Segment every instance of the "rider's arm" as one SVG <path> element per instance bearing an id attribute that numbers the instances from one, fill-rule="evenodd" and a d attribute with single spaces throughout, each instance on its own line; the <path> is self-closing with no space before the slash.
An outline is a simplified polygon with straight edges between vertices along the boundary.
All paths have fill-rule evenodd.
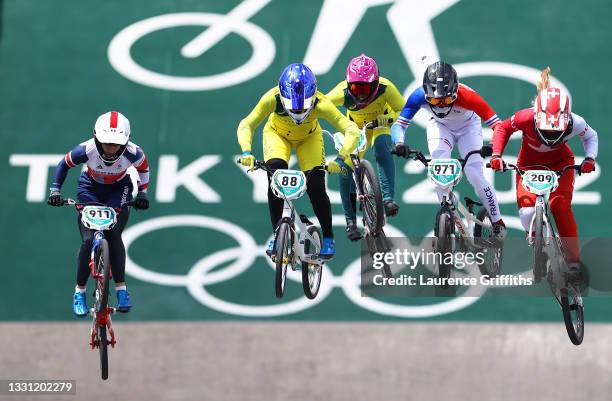
<path id="1" fill-rule="evenodd" d="M 596 159 L 598 154 L 598 135 L 596 131 L 590 127 L 582 117 L 572 112 L 573 127 L 573 131 L 577 132 L 579 137 L 581 140 L 583 145 L 586 158 Z"/>
<path id="2" fill-rule="evenodd" d="M 77 165 L 85 163 L 88 159 L 86 151 L 86 144 L 79 144 L 72 150 L 67 153 L 61 161 L 57 165 L 54 173 L 53 180 L 51 185 L 51 189 L 61 189 L 67 175 L 69 169 Z"/>
<path id="3" fill-rule="evenodd" d="M 524 109 L 517 112 L 507 119 L 496 125 L 494 131 L 491 143 L 493 146 L 493 155 L 501 156 L 512 134 L 527 127 L 529 123 L 533 121 L 533 109 Z"/>
<path id="4" fill-rule="evenodd" d="M 425 95 L 422 87 L 419 87 L 409 96 L 396 121 L 391 128 L 391 135 L 394 143 L 396 144 L 404 142 L 404 136 L 406 129 L 414 116 L 425 102 Z"/>
<path id="5" fill-rule="evenodd" d="M 317 108 L 320 116 L 327 121 L 336 129 L 344 134 L 343 148 L 337 153 L 346 158 L 356 149 L 359 141 L 360 131 L 356 124 L 343 115 L 329 99 L 328 99 L 323 95 L 318 99 Z"/>
<path id="6" fill-rule="evenodd" d="M 125 155 L 132 164 L 132 165 L 136 170 L 139 176 L 138 183 L 138 192 L 146 192 L 149 184 L 150 177 L 148 160 L 143 150 L 139 146 L 131 144 L 126 150 Z"/>
<path id="7" fill-rule="evenodd" d="M 399 115 L 405 104 L 405 100 L 395 85 L 389 80 L 385 80 L 386 89 L 385 94 L 386 102 L 391 108 L 394 112 L 390 114 L 390 116 L 395 122 Z"/>
<path id="8" fill-rule="evenodd" d="M 500 121 L 497 115 L 488 103 L 475 91 L 469 87 L 463 84 L 459 84 L 457 101 L 456 99 L 455 105 L 474 111 L 485 123 L 488 127 L 492 127 Z"/>
<path id="9" fill-rule="evenodd" d="M 275 110 L 276 103 L 275 94 L 275 90 L 272 89 L 265 94 L 264 94 L 255 107 L 248 116 L 241 120 L 237 130 L 237 138 L 243 152 L 251 151 L 253 134 L 257 128 L 263 121 L 267 117 Z"/>
<path id="10" fill-rule="evenodd" d="M 336 85 L 332 90 L 325 95 L 335 106 L 343 106 L 345 101 L 345 96 L 346 82 L 342 81 Z"/>

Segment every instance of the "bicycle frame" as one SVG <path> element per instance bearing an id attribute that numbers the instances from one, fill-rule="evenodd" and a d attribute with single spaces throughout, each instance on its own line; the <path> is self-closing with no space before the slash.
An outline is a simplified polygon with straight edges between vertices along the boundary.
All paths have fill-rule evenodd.
<path id="1" fill-rule="evenodd" d="M 296 266 L 301 266 L 301 261 L 313 265 L 320 266 L 324 265 L 322 259 L 316 254 L 304 254 L 304 245 L 306 240 L 308 240 L 312 243 L 316 243 L 315 238 L 307 232 L 307 225 L 302 220 L 301 215 L 298 215 L 296 210 L 292 203 L 292 201 L 284 198 L 283 211 L 281 222 L 285 221 L 289 223 L 292 232 L 294 236 L 297 236 L 297 247 L 295 240 L 293 243 L 291 266 L 293 270 L 296 270 Z"/>

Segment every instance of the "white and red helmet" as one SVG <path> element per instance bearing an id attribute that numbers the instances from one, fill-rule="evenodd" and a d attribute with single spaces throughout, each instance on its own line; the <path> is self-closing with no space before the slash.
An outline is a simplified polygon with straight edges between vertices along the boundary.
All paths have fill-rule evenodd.
<path id="1" fill-rule="evenodd" d="M 123 115 L 116 111 L 110 111 L 98 117 L 94 127 L 94 135 L 96 146 L 101 157 L 105 162 L 112 163 L 118 159 L 123 154 L 130 138 L 130 124 L 128 119 Z M 121 145 L 120 150 L 111 156 L 106 156 L 103 150 L 101 144 L 116 144 Z"/>
<path id="2" fill-rule="evenodd" d="M 535 100 L 534 109 L 534 119 L 535 129 L 541 141 L 548 146 L 552 147 L 560 143 L 572 130 L 571 105 L 571 101 L 567 92 L 563 89 L 553 87 L 542 89 L 538 94 Z"/>

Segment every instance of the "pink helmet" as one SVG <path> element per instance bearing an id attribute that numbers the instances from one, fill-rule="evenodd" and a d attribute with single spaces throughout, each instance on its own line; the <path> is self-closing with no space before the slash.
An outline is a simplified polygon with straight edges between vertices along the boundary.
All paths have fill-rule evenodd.
<path id="1" fill-rule="evenodd" d="M 379 85 L 379 71 L 376 63 L 374 59 L 369 57 L 362 53 L 361 55 L 352 59 L 349 63 L 346 72 L 346 79 L 348 91 L 350 95 L 356 103 L 359 108 L 367 106 L 375 97 L 377 93 Z"/>

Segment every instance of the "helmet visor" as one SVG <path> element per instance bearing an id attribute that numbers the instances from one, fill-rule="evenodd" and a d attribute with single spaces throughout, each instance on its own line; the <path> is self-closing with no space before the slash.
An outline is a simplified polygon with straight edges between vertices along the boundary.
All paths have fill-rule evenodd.
<path id="1" fill-rule="evenodd" d="M 456 99 L 456 96 L 434 97 L 427 97 L 427 95 L 425 99 L 431 106 L 443 107 L 451 105 Z"/>
<path id="2" fill-rule="evenodd" d="M 281 101 L 284 108 L 288 115 L 298 124 L 302 122 L 307 118 L 311 111 L 315 100 L 315 96 L 310 97 L 305 99 L 301 105 L 295 103 L 301 103 L 299 102 L 295 102 L 290 99 L 280 96 Z M 303 106 L 301 107 L 295 107 L 297 106 Z"/>
<path id="3" fill-rule="evenodd" d="M 378 80 L 373 82 L 354 82 L 349 84 L 349 90 L 352 95 L 356 98 L 360 100 L 364 100 L 368 98 L 373 94 L 376 89 L 378 85 Z"/>

